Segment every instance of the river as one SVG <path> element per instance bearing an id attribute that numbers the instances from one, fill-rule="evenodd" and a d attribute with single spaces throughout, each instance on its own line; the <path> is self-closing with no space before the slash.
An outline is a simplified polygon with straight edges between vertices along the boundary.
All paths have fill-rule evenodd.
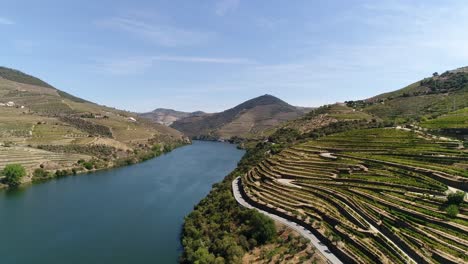
<path id="1" fill-rule="evenodd" d="M 82 175 L 66 177 L 12 191 L 0 191 L 0 264 L 43 263 L 51 264 L 75 263 L 113 263 L 176 263 L 181 252 L 180 235 L 183 219 L 192 209 L 209 191 L 213 183 L 219 182 L 234 169 L 244 152 L 229 144 L 222 143 L 194 141 L 192 145 L 182 147 L 162 156 L 143 163 L 121 168 Z"/>

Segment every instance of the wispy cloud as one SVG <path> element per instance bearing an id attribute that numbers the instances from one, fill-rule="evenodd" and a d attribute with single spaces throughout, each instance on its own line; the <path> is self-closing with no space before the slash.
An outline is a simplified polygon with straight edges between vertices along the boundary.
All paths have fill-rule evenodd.
<path id="1" fill-rule="evenodd" d="M 0 25 L 11 25 L 15 24 L 15 22 L 9 19 L 4 17 L 0 17 Z"/>
<path id="2" fill-rule="evenodd" d="M 189 30 L 171 26 L 155 24 L 138 18 L 118 17 L 114 17 L 98 21 L 96 24 L 102 27 L 126 32 L 153 42 L 163 46 L 177 46 L 192 45 L 202 43 L 211 40 L 215 34 L 211 32 L 206 32 L 193 30 Z"/>
<path id="3" fill-rule="evenodd" d="M 245 58 L 231 58 L 209 57 L 183 56 L 168 56 L 164 55 L 162 56 L 130 57 L 126 58 L 107 60 L 100 59 L 95 61 L 93 68 L 98 72 L 117 75 L 127 75 L 143 73 L 150 68 L 157 62 L 167 62 L 190 63 L 224 64 L 253 65 L 257 63 L 255 61 Z"/>
<path id="4" fill-rule="evenodd" d="M 220 16 L 224 16 L 227 13 L 231 11 L 233 11 L 237 9 L 240 3 L 240 0 L 220 0 L 216 3 L 215 10 L 216 15 Z"/>
<path id="5" fill-rule="evenodd" d="M 205 57 L 200 57 L 180 56 L 154 56 L 156 57 L 152 57 L 153 61 L 162 61 L 183 62 L 190 62 L 205 63 L 226 64 L 255 64 L 256 62 L 252 60 L 244 58 L 227 58 Z"/>
<path id="6" fill-rule="evenodd" d="M 153 62 L 151 58 L 139 57 L 130 57 L 132 58 L 118 59 L 111 59 L 113 60 L 105 59 L 100 59 L 94 60 L 93 64 L 91 67 L 95 72 L 114 75 L 130 75 L 144 72 L 146 70 L 151 67 Z"/>

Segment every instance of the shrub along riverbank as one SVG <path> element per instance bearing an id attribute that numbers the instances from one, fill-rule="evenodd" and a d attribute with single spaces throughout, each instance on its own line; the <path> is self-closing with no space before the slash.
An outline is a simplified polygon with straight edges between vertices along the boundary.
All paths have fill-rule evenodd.
<path id="1" fill-rule="evenodd" d="M 184 252 L 180 259 L 181 263 L 239 263 L 246 252 L 258 246 L 276 239 L 277 234 L 274 223 L 271 219 L 259 213 L 255 210 L 246 209 L 238 205 L 232 193 L 231 184 L 235 178 L 244 174 L 252 167 L 267 156 L 288 146 L 298 138 L 298 132 L 292 129 L 280 129 L 271 136 L 268 142 L 260 142 L 253 147 L 247 149 L 246 153 L 239 163 L 237 168 L 221 182 L 214 184 L 211 191 L 194 209 L 185 219 L 181 239 L 184 248 Z"/>
<path id="2" fill-rule="evenodd" d="M 29 173 L 19 164 L 8 164 L 3 171 L 1 171 L 0 176 L 6 176 L 2 178 L 0 177 L 0 187 L 17 187 L 24 183 L 33 182 L 40 182 L 55 178 L 95 171 L 120 167 L 139 163 L 159 156 L 187 144 L 182 142 L 174 142 L 170 144 L 155 144 L 151 146 L 143 146 L 131 152 L 125 152 L 125 155 L 121 155 L 118 150 L 112 147 L 101 145 L 92 145 L 88 146 L 76 145 L 59 146 L 49 145 L 43 145 L 38 148 L 58 153 L 87 153 L 94 158 L 87 160 L 81 159 L 70 167 L 50 169 L 42 165 Z M 11 178 L 6 174 L 15 166 L 21 166 L 24 172 L 21 177 Z"/>

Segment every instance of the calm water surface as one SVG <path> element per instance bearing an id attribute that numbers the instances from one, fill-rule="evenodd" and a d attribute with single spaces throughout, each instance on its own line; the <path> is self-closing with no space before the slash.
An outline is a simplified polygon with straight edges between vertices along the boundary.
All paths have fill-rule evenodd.
<path id="1" fill-rule="evenodd" d="M 182 147 L 166 155 L 137 165 L 79 176 L 72 176 L 46 182 L 15 191 L 0 191 L 0 264 L 41 263 L 53 264 L 75 263 L 176 263 L 181 250 L 179 239 L 183 217 L 189 213 L 195 204 L 208 193 L 213 183 L 218 182 L 226 175 L 235 168 L 243 153 L 232 145 L 221 143 L 195 141 L 193 145 Z"/>

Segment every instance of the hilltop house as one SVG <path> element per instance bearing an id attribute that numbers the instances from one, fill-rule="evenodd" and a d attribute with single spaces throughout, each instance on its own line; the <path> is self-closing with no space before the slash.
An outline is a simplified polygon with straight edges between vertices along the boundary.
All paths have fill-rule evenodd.
<path id="1" fill-rule="evenodd" d="M 136 119 L 132 117 L 128 117 L 127 119 L 131 122 L 136 122 L 137 120 Z"/>

